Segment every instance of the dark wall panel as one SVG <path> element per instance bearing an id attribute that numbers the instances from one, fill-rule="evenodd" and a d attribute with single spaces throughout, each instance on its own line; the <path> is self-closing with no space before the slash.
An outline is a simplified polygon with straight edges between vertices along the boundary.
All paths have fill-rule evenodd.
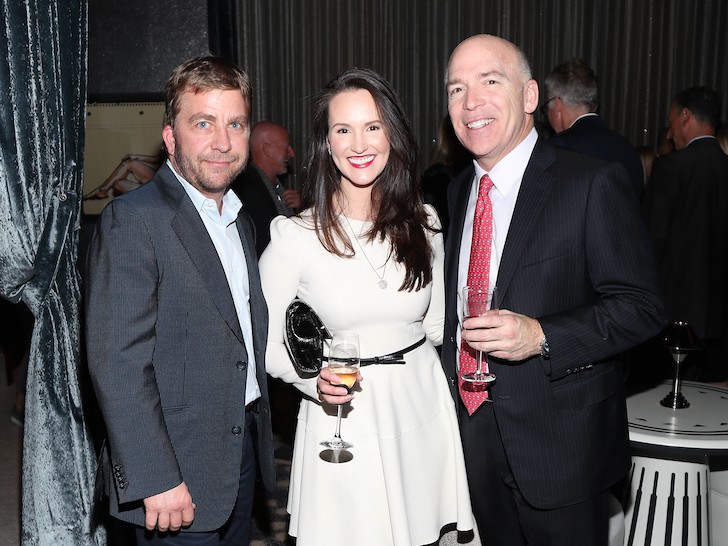
<path id="1" fill-rule="evenodd" d="M 89 0 L 89 96 L 92 100 L 141 99 L 151 98 L 160 93 L 165 80 L 173 68 L 188 58 L 209 52 L 207 2 L 200 0 Z"/>
<path id="2" fill-rule="evenodd" d="M 658 131 L 664 126 L 671 95 L 690 85 L 705 85 L 715 88 L 723 99 L 725 120 L 728 107 L 728 0 L 718 0 L 434 0 L 240 0 L 237 5 L 239 62 L 250 74 L 255 88 L 253 114 L 255 119 L 270 119 L 287 125 L 298 154 L 295 163 L 302 164 L 306 150 L 311 95 L 341 70 L 355 65 L 373 68 L 390 80 L 400 96 L 418 137 L 424 167 L 446 106 L 443 78 L 450 52 L 463 38 L 478 33 L 497 34 L 519 45 L 531 61 L 534 76 L 541 84 L 552 67 L 576 55 L 585 58 L 596 72 L 600 83 L 600 112 L 608 124 L 636 145 L 655 145 Z M 539 114 L 536 121 L 548 123 Z"/>
<path id="3" fill-rule="evenodd" d="M 172 68 L 187 58 L 207 52 L 210 42 L 249 71 L 254 87 L 253 120 L 268 119 L 287 125 L 299 156 L 293 162 L 302 163 L 308 136 L 310 96 L 338 72 L 350 66 L 370 66 L 389 78 L 400 95 L 416 130 L 425 166 L 446 103 L 442 81 L 450 50 L 464 37 L 480 32 L 496 33 L 520 45 L 531 60 L 534 75 L 541 83 L 551 67 L 573 56 L 582 56 L 592 65 L 600 79 L 600 111 L 609 125 L 626 136 L 633 144 L 654 146 L 673 92 L 692 84 L 714 86 L 724 100 L 724 120 L 728 104 L 728 47 L 725 37 L 728 24 L 728 0 L 622 0 L 597 3 L 587 0 L 345 0 L 89 0 L 89 98 L 157 95 Z M 209 20 L 216 36 L 209 40 Z"/>

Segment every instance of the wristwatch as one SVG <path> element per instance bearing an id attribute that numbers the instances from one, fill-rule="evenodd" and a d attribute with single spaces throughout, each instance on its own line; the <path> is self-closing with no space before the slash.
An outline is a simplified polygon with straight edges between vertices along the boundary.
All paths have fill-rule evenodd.
<path id="1" fill-rule="evenodd" d="M 541 351 L 540 356 L 546 359 L 549 359 L 550 353 L 548 342 L 545 335 L 544 336 L 540 343 L 540 347 Z"/>

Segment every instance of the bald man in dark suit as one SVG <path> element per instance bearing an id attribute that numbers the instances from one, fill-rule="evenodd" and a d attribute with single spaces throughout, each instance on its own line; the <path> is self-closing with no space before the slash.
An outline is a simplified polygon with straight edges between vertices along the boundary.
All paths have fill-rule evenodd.
<path id="1" fill-rule="evenodd" d="M 539 138 L 533 126 L 533 113 L 539 102 L 538 84 L 532 79 L 527 59 L 515 45 L 495 36 L 479 35 L 466 39 L 453 52 L 448 65 L 447 88 L 449 111 L 457 136 L 474 157 L 473 165 L 454 180 L 448 189 L 451 223 L 446 246 L 446 318 L 442 362 L 460 409 L 460 423 L 474 513 L 484 544 L 510 546 L 533 544 L 596 546 L 607 544 L 609 488 L 629 471 L 629 452 L 625 400 L 618 354 L 655 334 L 665 325 L 650 244 L 640 219 L 637 201 L 623 169 L 615 164 L 556 148 Z M 499 310 L 459 322 L 460 291 L 471 279 L 470 262 L 482 252 L 480 211 L 492 211 L 489 248 L 488 285 L 498 287 Z M 489 369 L 497 378 L 475 405 L 468 401 L 474 388 L 458 388 L 468 346 L 488 354 Z"/>

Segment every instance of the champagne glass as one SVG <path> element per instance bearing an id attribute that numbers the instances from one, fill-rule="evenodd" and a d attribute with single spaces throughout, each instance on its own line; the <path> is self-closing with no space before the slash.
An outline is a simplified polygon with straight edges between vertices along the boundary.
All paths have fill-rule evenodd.
<path id="1" fill-rule="evenodd" d="M 482 315 L 488 310 L 494 310 L 498 308 L 497 301 L 497 288 L 469 286 L 465 286 L 462 290 L 462 300 L 463 320 Z M 492 382 L 496 379 L 495 375 L 491 373 L 483 371 L 483 352 L 476 349 L 476 369 L 474 373 L 464 374 L 462 378 L 465 381 L 478 384 L 484 384 Z"/>
<path id="2" fill-rule="evenodd" d="M 336 332 L 333 336 L 327 364 L 330 371 L 339 377 L 345 387 L 350 390 L 356 382 L 358 370 L 360 364 L 359 343 L 358 334 L 351 332 Z M 342 404 L 338 404 L 337 409 L 337 416 L 335 433 L 331 440 L 320 442 L 322 446 L 335 450 L 349 449 L 354 446 L 341 438 L 340 429 L 342 414 Z"/>

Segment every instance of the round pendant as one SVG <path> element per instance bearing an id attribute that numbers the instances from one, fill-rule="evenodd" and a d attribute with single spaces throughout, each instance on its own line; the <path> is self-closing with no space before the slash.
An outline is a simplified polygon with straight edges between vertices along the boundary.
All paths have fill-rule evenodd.
<path id="1" fill-rule="evenodd" d="M 386 289 L 388 285 L 386 280 L 383 279 L 379 281 L 378 284 L 381 289 Z"/>

